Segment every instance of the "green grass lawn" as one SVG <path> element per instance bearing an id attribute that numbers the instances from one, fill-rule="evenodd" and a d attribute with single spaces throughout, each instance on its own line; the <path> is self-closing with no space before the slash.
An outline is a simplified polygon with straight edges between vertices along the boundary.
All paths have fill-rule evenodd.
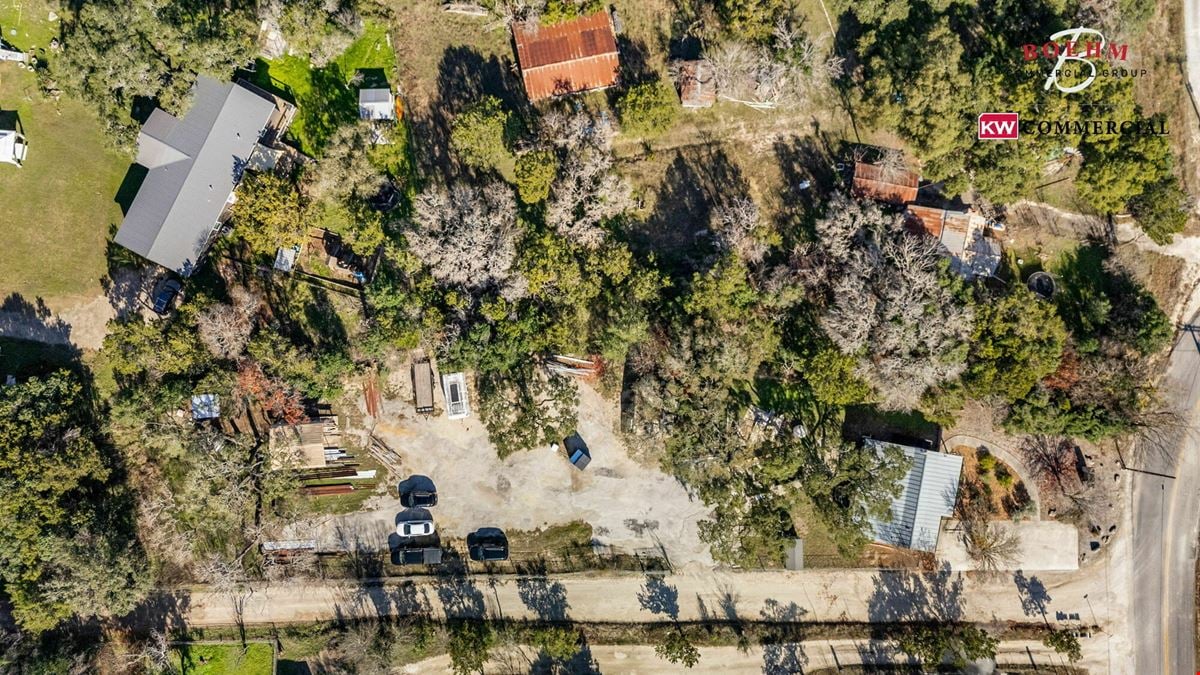
<path id="1" fill-rule="evenodd" d="M 20 123 L 29 144 L 27 160 L 22 168 L 0 163 L 0 202 L 6 239 L 0 250 L 0 287 L 5 295 L 18 292 L 31 302 L 38 297 L 50 299 L 92 295 L 100 291 L 100 279 L 106 275 L 106 242 L 111 226 L 121 223 L 122 213 L 114 198 L 132 161 L 108 145 L 97 117 L 81 103 L 64 97 L 57 102 L 41 98 L 34 75 L 7 62 L 0 65 L 0 123 Z"/>
<path id="2" fill-rule="evenodd" d="M 0 0 L 0 28 L 4 41 L 21 50 L 48 48 L 49 43 L 59 32 L 59 22 L 52 22 L 47 19 L 51 10 L 61 15 L 65 12 L 55 3 L 44 0 Z"/>
<path id="3" fill-rule="evenodd" d="M 258 59 L 252 79 L 256 85 L 275 92 L 296 103 L 298 110 L 288 135 L 305 155 L 318 156 L 328 139 L 340 126 L 357 118 L 357 84 L 351 85 L 351 81 L 359 71 L 363 71 L 363 82 L 370 86 L 381 86 L 392 77 L 396 63 L 395 52 L 388 43 L 387 26 L 371 22 L 367 24 L 363 35 L 340 56 L 325 67 L 315 68 L 307 59 L 288 55 L 272 60 Z"/>
<path id="4" fill-rule="evenodd" d="M 183 675 L 273 675 L 273 651 L 269 643 L 248 643 L 244 651 L 241 645 L 234 644 L 222 645 L 201 644 L 181 645 L 174 647 L 172 660 Z"/>

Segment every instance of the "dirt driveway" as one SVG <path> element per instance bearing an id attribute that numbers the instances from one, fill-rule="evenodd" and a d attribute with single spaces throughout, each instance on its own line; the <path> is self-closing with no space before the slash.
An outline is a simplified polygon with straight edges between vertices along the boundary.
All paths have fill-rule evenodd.
<path id="1" fill-rule="evenodd" d="M 692 499 L 673 477 L 633 462 L 616 432 L 617 407 L 588 386 L 580 387 L 580 418 L 578 431 L 590 449 L 592 461 L 585 471 L 576 470 L 563 455 L 545 447 L 499 459 L 477 415 L 456 422 L 441 416 L 430 418 L 415 416 L 406 397 L 384 402 L 383 419 L 375 426 L 375 433 L 401 455 L 406 475 L 427 475 L 436 485 L 440 503 L 430 511 L 442 535 L 463 537 L 482 525 L 514 530 L 527 530 L 579 520 L 593 525 L 596 542 L 626 550 L 663 548 L 673 565 L 713 565 L 707 546 L 699 540 L 697 523 L 710 512 L 701 501 Z M 294 528 L 295 534 L 317 539 L 323 549 L 342 549 L 357 546 L 373 549 L 386 546 L 402 507 L 397 496 L 369 499 L 365 511 L 326 518 Z"/>

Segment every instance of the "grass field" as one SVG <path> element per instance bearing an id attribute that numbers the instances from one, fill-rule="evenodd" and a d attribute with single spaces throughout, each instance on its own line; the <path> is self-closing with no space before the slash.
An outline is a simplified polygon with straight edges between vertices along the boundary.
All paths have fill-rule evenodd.
<path id="1" fill-rule="evenodd" d="M 21 50 L 47 47 L 51 39 L 59 33 L 59 23 L 48 21 L 49 11 L 53 10 L 60 14 L 64 13 L 56 2 L 52 3 L 45 0 L 0 0 L 0 30 L 5 41 Z"/>
<path id="2" fill-rule="evenodd" d="M 299 108 L 288 135 L 306 155 L 318 156 L 324 145 L 338 127 L 357 118 L 357 87 L 349 84 L 359 71 L 364 71 L 364 81 L 374 86 L 382 86 L 382 80 L 390 81 L 396 65 L 395 53 L 390 45 L 385 24 L 368 23 L 362 36 L 331 64 L 315 69 L 307 59 L 288 55 L 272 60 L 258 59 L 252 80 L 257 84 L 295 102 Z"/>
<path id="3" fill-rule="evenodd" d="M 173 651 L 172 660 L 182 675 L 273 675 L 273 651 L 270 644 L 255 642 L 248 644 L 244 650 L 240 644 L 219 645 L 207 644 L 178 645 Z"/>
<path id="4" fill-rule="evenodd" d="M 19 123 L 30 146 L 25 164 L 22 168 L 0 163 L 0 194 L 6 238 L 4 246 L 0 246 L 0 289 L 7 293 L 19 293 L 31 301 L 38 296 L 49 299 L 95 294 L 100 289 L 99 280 L 106 274 L 106 242 L 110 227 L 121 222 L 122 214 L 114 198 L 132 160 L 109 147 L 96 116 L 81 103 L 64 97 L 57 102 L 41 98 L 34 75 L 10 63 L 0 64 L 0 123 Z"/>

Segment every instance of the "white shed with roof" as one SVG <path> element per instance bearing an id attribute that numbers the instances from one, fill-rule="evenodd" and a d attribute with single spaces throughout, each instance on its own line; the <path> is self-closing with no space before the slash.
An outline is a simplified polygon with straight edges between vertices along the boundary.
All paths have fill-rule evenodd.
<path id="1" fill-rule="evenodd" d="M 390 88 L 365 88 L 359 90 L 359 111 L 360 119 L 367 120 L 396 120 L 395 100 Z"/>
<path id="2" fill-rule="evenodd" d="M 892 503 L 888 519 L 870 519 L 874 540 L 879 543 L 933 553 L 936 547 L 942 519 L 953 517 L 962 468 L 962 456 L 869 439 L 864 440 L 881 452 L 885 447 L 892 446 L 901 450 L 910 462 L 910 468 L 901 481 L 901 490 Z"/>

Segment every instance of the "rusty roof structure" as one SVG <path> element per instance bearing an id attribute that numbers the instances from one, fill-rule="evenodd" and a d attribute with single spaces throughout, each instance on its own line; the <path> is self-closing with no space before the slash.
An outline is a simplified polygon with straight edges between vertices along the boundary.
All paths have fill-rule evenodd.
<path id="1" fill-rule="evenodd" d="M 907 170 L 895 170 L 889 171 L 879 166 L 862 162 L 856 162 L 853 183 L 855 196 L 864 196 L 877 200 L 897 204 L 906 204 L 916 200 L 920 176 L 915 172 Z"/>
<path id="2" fill-rule="evenodd" d="M 619 65 L 618 51 L 611 17 L 606 10 L 591 15 L 549 26 L 514 24 L 513 33 L 517 56 L 528 97 L 531 101 L 609 87 L 617 82 Z"/>
<path id="3" fill-rule="evenodd" d="M 938 240 L 950 255 L 953 269 L 968 279 L 978 276 L 989 276 L 994 274 L 1001 260 L 1001 247 L 998 241 L 988 235 L 988 224 L 985 218 L 978 213 L 949 210 L 926 206 L 910 205 L 905 209 L 906 223 L 910 229 L 925 233 Z"/>
<path id="4" fill-rule="evenodd" d="M 695 109 L 711 107 L 717 100 L 716 83 L 712 65 L 707 59 L 683 61 L 678 63 L 679 81 L 679 93 L 683 108 Z"/>

